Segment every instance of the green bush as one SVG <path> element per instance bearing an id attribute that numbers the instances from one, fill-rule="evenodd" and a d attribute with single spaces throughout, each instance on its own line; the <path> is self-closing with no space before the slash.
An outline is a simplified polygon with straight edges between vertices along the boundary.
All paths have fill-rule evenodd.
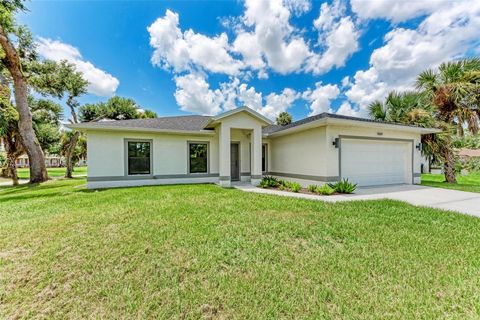
<path id="1" fill-rule="evenodd" d="M 308 191 L 314 193 L 318 192 L 317 191 L 318 186 L 316 185 L 309 185 L 307 188 Z"/>
<path id="2" fill-rule="evenodd" d="M 278 186 L 279 184 L 279 183 L 278 179 L 272 176 L 265 176 L 260 183 L 260 186 L 263 188 L 272 187 L 274 188 Z"/>
<path id="3" fill-rule="evenodd" d="M 279 180 L 278 182 L 280 186 L 284 186 L 282 187 L 287 188 L 289 187 L 289 182 L 285 180 Z"/>
<path id="4" fill-rule="evenodd" d="M 289 189 L 292 191 L 297 193 L 298 192 L 301 190 L 301 185 L 299 183 L 295 182 L 291 182 L 290 185 Z"/>
<path id="5" fill-rule="evenodd" d="M 466 169 L 469 173 L 476 172 L 480 172 L 480 158 L 470 158 L 464 165 L 464 169 Z"/>
<path id="6" fill-rule="evenodd" d="M 342 180 L 332 184 L 327 184 L 330 186 L 329 187 L 333 188 L 336 192 L 340 193 L 349 194 L 354 193 L 355 189 L 356 191 L 357 184 L 354 184 L 348 181 L 348 179 L 344 179 Z"/>
<path id="7" fill-rule="evenodd" d="M 259 182 L 259 187 L 264 188 L 268 188 L 269 186 L 268 182 L 262 179 L 260 183 Z"/>
<path id="8" fill-rule="evenodd" d="M 320 187 L 317 187 L 316 192 L 322 195 L 332 195 L 335 191 L 335 189 L 331 187 L 327 184 L 325 184 Z"/>

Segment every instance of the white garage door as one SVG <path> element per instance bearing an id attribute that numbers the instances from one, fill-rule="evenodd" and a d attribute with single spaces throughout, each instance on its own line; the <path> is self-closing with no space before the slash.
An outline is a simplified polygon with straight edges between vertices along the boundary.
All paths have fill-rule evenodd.
<path id="1" fill-rule="evenodd" d="M 411 142 L 382 140 L 345 139 L 344 137 L 341 141 L 341 178 L 347 178 L 360 186 L 368 186 L 393 184 L 412 183 L 412 146 Z"/>

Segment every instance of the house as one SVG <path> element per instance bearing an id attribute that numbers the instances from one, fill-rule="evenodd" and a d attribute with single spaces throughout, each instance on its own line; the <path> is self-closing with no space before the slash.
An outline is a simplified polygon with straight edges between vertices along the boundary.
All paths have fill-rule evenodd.
<path id="1" fill-rule="evenodd" d="M 458 155 L 463 161 L 467 161 L 472 158 L 480 158 L 480 149 L 473 149 L 463 148 L 458 150 Z"/>
<path id="2" fill-rule="evenodd" d="M 44 158 L 46 167 L 60 167 L 64 165 L 64 160 L 62 157 L 54 155 L 45 155 Z M 19 168 L 28 168 L 29 166 L 29 160 L 28 156 L 25 154 L 16 159 L 16 166 Z"/>
<path id="3" fill-rule="evenodd" d="M 66 127 L 87 132 L 88 166 L 88 188 L 96 188 L 163 184 L 200 183 L 215 183 L 229 187 L 233 181 L 249 181 L 254 185 L 258 184 L 263 175 L 271 175 L 308 185 L 336 181 L 344 177 L 362 186 L 394 184 L 411 184 L 420 182 L 421 144 L 421 135 L 438 132 L 437 130 L 324 113 L 303 119 L 284 126 L 275 125 L 267 118 L 247 107 L 243 107 L 214 116 L 183 116 L 73 124 Z"/>

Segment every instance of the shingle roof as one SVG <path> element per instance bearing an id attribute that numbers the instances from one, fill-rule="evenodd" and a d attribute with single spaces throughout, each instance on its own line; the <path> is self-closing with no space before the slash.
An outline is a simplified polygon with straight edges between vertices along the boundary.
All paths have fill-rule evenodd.
<path id="1" fill-rule="evenodd" d="M 192 131 L 198 131 L 204 129 L 211 117 L 209 116 L 190 115 L 188 116 L 181 116 L 163 117 L 148 119 L 116 120 L 118 121 L 103 121 L 84 123 L 90 127 L 96 127 L 103 128 L 107 127 L 124 128 L 135 128 L 156 129 L 169 130 Z M 80 123 L 79 127 L 81 127 Z"/>
<path id="2" fill-rule="evenodd" d="M 385 124 L 392 125 L 407 127 L 419 128 L 418 126 L 408 125 L 393 122 L 381 121 L 371 119 L 361 118 L 349 116 L 340 115 L 329 113 L 322 113 L 317 115 L 316 115 L 299 120 L 292 123 L 284 126 L 276 125 L 269 126 L 263 129 L 263 134 L 270 134 L 285 130 L 291 128 L 306 124 L 317 120 L 326 118 L 341 119 L 357 121 L 364 122 Z"/>
<path id="3" fill-rule="evenodd" d="M 101 128 L 118 128 L 141 129 L 153 129 L 179 131 L 199 131 L 204 130 L 208 123 L 213 117 L 211 116 L 188 115 L 186 116 L 177 116 L 148 119 L 119 120 L 113 121 L 104 121 L 83 123 L 74 125 L 78 128 L 87 127 L 90 129 L 96 127 Z M 264 127 L 262 131 L 266 135 L 278 132 L 291 128 L 303 125 L 317 120 L 326 118 L 343 119 L 364 122 L 376 123 L 418 128 L 419 127 L 401 124 L 354 117 L 326 113 L 323 113 L 302 119 L 285 126 L 277 125 L 272 125 Z"/>

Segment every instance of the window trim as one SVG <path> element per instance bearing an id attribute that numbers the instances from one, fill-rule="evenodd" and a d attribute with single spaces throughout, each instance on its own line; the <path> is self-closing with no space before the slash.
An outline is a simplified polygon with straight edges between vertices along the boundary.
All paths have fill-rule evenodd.
<path id="1" fill-rule="evenodd" d="M 210 147 L 210 141 L 202 141 L 188 140 L 187 143 L 187 175 L 192 175 L 196 176 L 197 175 L 201 175 L 210 174 Z M 208 171 L 204 172 L 191 173 L 190 169 L 190 145 L 192 144 L 206 144 L 207 146 L 207 170 Z"/>
<path id="2" fill-rule="evenodd" d="M 141 139 L 129 138 L 125 138 L 124 141 L 124 176 L 129 177 L 148 177 L 152 178 L 154 176 L 153 169 L 153 139 Z M 128 143 L 130 142 L 146 142 L 150 143 L 150 173 L 148 174 L 129 174 L 128 167 Z"/>
<path id="3" fill-rule="evenodd" d="M 268 143 L 262 143 L 262 150 L 265 145 L 265 170 L 262 170 L 263 175 L 264 174 L 268 172 L 268 153 L 269 147 Z"/>

